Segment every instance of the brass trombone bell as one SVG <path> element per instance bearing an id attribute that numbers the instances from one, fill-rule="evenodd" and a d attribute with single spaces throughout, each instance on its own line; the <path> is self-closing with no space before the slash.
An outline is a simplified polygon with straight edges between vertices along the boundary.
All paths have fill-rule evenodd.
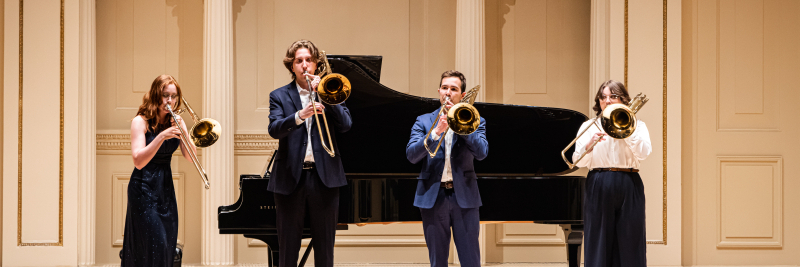
<path id="1" fill-rule="evenodd" d="M 185 111 L 189 113 L 192 119 L 195 123 L 190 130 L 190 137 L 195 146 L 200 147 L 208 147 L 214 144 L 218 140 L 221 135 L 221 125 L 215 120 L 210 118 L 198 119 L 198 117 L 184 97 L 182 100 L 185 107 L 180 109 L 175 113 L 179 115 Z"/>
<path id="2" fill-rule="evenodd" d="M 337 105 L 343 103 L 349 96 L 351 92 L 351 84 L 345 76 L 336 73 L 332 73 L 322 77 L 316 90 L 320 101 L 330 105 Z"/>
<path id="3" fill-rule="evenodd" d="M 477 93 L 480 89 L 480 84 L 466 92 L 460 103 L 454 105 L 447 113 L 447 122 L 451 130 L 460 135 L 467 135 L 477 130 L 480 123 L 480 115 L 477 109 L 473 106 Z"/>
<path id="4" fill-rule="evenodd" d="M 477 85 L 466 92 L 462 98 L 461 102 L 455 105 L 446 111 L 448 127 L 454 132 L 460 135 L 468 135 L 474 132 L 480 126 L 480 116 L 478 110 L 472 105 L 474 102 L 480 89 L 480 85 Z M 426 141 L 435 128 L 439 120 L 438 118 L 445 112 L 446 105 L 443 104 L 438 115 L 437 114 L 436 120 L 423 141 L 425 147 L 431 158 L 434 158 L 444 138 L 440 137 L 435 150 L 431 152 Z M 445 99 L 445 103 L 449 101 L 449 96 Z"/>
<path id="5" fill-rule="evenodd" d="M 623 139 L 630 136 L 636 128 L 637 122 L 636 117 L 630 108 L 622 104 L 613 104 L 606 107 L 606 109 L 601 116 L 601 125 L 608 136 L 618 139 Z"/>
<path id="6" fill-rule="evenodd" d="M 640 92 L 631 102 L 628 106 L 621 104 L 613 104 L 606 107 L 601 114 L 593 119 L 591 125 L 600 129 L 597 125 L 597 121 L 599 118 L 602 130 L 609 136 L 616 139 L 625 139 L 632 135 L 636 128 L 637 122 L 636 114 L 649 99 Z M 580 156 L 574 163 L 570 163 L 565 154 L 569 148 L 573 146 L 577 141 L 591 126 L 589 126 L 578 134 L 578 136 L 561 152 L 562 158 L 572 170 L 578 162 L 592 149 L 600 142 L 599 138 L 585 151 Z"/>

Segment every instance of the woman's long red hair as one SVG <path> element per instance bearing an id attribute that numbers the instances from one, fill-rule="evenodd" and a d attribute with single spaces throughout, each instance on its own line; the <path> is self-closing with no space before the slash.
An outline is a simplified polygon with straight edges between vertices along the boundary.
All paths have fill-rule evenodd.
<path id="1" fill-rule="evenodd" d="M 143 102 L 138 109 L 137 114 L 143 117 L 148 126 L 148 131 L 159 132 L 169 127 L 169 119 L 165 118 L 162 119 L 161 124 L 158 123 L 159 107 L 162 100 L 162 93 L 165 87 L 171 84 L 175 85 L 177 92 L 177 97 L 175 102 L 173 105 L 173 111 L 179 109 L 181 105 L 182 93 L 179 85 L 175 78 L 170 75 L 164 74 L 159 76 L 154 80 L 148 93 L 143 96 Z"/>

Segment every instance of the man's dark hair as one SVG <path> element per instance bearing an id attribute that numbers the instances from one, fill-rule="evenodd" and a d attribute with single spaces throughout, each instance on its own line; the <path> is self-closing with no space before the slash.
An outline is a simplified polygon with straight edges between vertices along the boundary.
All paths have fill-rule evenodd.
<path id="1" fill-rule="evenodd" d="M 441 88 L 442 82 L 443 79 L 449 77 L 455 77 L 459 78 L 461 82 L 461 86 L 460 87 L 461 93 L 465 92 L 466 83 L 466 79 L 464 75 L 460 72 L 455 70 L 449 70 L 444 72 L 441 76 L 439 87 L 440 88 Z"/>

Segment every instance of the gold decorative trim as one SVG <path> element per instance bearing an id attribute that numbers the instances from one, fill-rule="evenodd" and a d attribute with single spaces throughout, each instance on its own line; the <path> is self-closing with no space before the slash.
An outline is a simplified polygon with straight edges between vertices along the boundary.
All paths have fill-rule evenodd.
<path id="1" fill-rule="evenodd" d="M 18 218 L 17 216 L 18 221 L 17 242 L 18 246 L 22 245 L 22 239 L 21 235 L 22 227 L 22 152 L 22 129 L 23 97 L 23 0 L 19 0 L 19 46 L 18 48 L 19 52 L 18 73 L 19 71 L 18 83 L 19 89 L 18 102 Z"/>
<path id="2" fill-rule="evenodd" d="M 100 151 L 103 150 L 130 150 L 131 148 L 130 134 L 96 134 L 96 150 Z"/>
<path id="3" fill-rule="evenodd" d="M 667 100 L 668 102 L 667 93 L 667 52 L 668 54 L 667 45 L 667 0 L 663 0 L 663 79 L 663 95 L 662 114 L 663 118 L 662 121 L 663 127 L 662 134 L 663 138 L 662 142 L 663 150 L 663 178 L 662 176 L 663 184 L 663 205 L 662 209 L 663 215 L 663 244 L 667 246 L 667 199 L 667 142 L 667 131 L 668 127 L 667 118 Z"/>
<path id="4" fill-rule="evenodd" d="M 64 0 L 60 0 L 60 120 L 59 171 L 59 240 L 55 243 L 22 243 L 22 155 L 23 103 L 23 4 L 24 0 L 19 0 L 19 77 L 18 132 L 18 211 L 17 246 L 63 246 L 63 189 L 64 181 L 63 177 L 64 161 L 64 22 L 65 4 Z"/>
<path id="5" fill-rule="evenodd" d="M 130 140 L 130 134 L 97 134 L 96 137 L 98 140 L 105 139 L 125 139 Z"/>
<path id="6" fill-rule="evenodd" d="M 272 138 L 267 134 L 234 134 L 234 150 L 237 151 L 250 151 L 249 152 L 262 150 L 271 151 L 278 148 L 278 140 Z M 130 134 L 96 134 L 96 149 L 99 151 L 120 150 L 129 151 L 131 148 Z"/>
<path id="7" fill-rule="evenodd" d="M 236 141 L 243 140 L 275 140 L 267 134 L 235 134 L 234 137 Z"/>
<path id="8" fill-rule="evenodd" d="M 238 154 L 246 153 L 250 153 L 256 151 L 270 151 L 278 149 L 278 140 L 274 139 L 267 134 L 234 134 L 234 150 L 239 152 Z"/>
<path id="9" fill-rule="evenodd" d="M 629 19 L 628 12 L 629 8 L 628 7 L 628 0 L 625 0 L 624 5 L 624 75 L 624 81 L 623 81 L 625 86 L 627 87 L 628 85 L 628 32 L 629 34 L 628 27 L 628 17 Z"/>
<path id="10" fill-rule="evenodd" d="M 663 0 L 663 55 L 663 87 L 662 92 L 663 96 L 662 109 L 662 120 L 663 162 L 663 175 L 662 179 L 663 187 L 662 211 L 663 215 L 663 219 L 662 226 L 663 236 L 661 241 L 647 241 L 647 244 L 667 244 L 667 159 L 667 104 L 667 0 Z M 624 84 L 628 86 L 628 31 L 628 0 L 625 0 L 624 5 Z"/>

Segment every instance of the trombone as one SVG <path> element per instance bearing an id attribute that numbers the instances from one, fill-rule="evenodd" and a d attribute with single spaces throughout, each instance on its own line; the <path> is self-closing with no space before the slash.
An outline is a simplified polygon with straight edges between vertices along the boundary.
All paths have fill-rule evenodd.
<path id="1" fill-rule="evenodd" d="M 186 107 L 185 110 L 189 112 L 195 124 L 190 131 L 192 136 L 188 136 L 178 122 L 178 118 L 179 114 L 183 113 L 185 109 L 180 109 L 175 112 L 173 112 L 171 105 L 166 105 L 168 110 L 179 129 L 181 133 L 181 137 L 180 139 L 191 158 L 194 165 L 202 178 L 206 189 L 210 189 L 210 184 L 205 170 L 199 162 L 195 153 L 189 146 L 187 139 L 191 138 L 192 142 L 198 147 L 208 147 L 217 141 L 221 133 L 221 126 L 217 121 L 209 118 L 205 118 L 201 120 L 197 120 L 197 115 L 195 114 L 186 100 L 183 98 L 181 99 Z"/>
<path id="2" fill-rule="evenodd" d="M 454 132 L 460 135 L 468 135 L 474 132 L 478 127 L 480 123 L 480 116 L 478 111 L 473 105 L 480 89 L 480 85 L 477 85 L 466 92 L 460 103 L 456 104 L 447 111 L 447 117 L 448 127 Z M 431 158 L 434 158 L 437 153 L 443 139 L 441 136 L 433 153 L 428 146 L 427 142 L 428 138 L 435 128 L 438 123 L 438 118 L 445 112 L 446 104 L 442 104 L 440 111 L 436 118 L 437 118 L 423 141 L 424 146 Z M 451 97 L 447 96 L 445 102 L 445 103 L 449 101 Z"/>
<path id="3" fill-rule="evenodd" d="M 331 68 L 324 50 L 322 50 L 319 56 L 322 60 L 323 65 L 318 75 L 322 77 L 315 91 L 309 94 L 309 101 L 313 106 L 315 98 L 319 98 L 321 102 L 331 105 L 338 105 L 344 102 L 349 96 L 351 92 L 351 84 L 345 76 L 336 73 L 332 73 Z M 314 113 L 315 119 L 319 132 L 322 146 L 328 153 L 331 157 L 335 157 L 335 153 L 331 136 L 325 113 L 323 111 L 322 115 L 328 138 L 328 144 L 331 146 L 326 146 L 318 116 L 316 110 Z M 306 75 L 307 86 L 311 86 L 311 80 Z"/>
<path id="4" fill-rule="evenodd" d="M 649 99 L 640 92 L 631 102 L 628 106 L 621 104 L 614 104 L 607 106 L 603 112 L 592 120 L 592 125 L 603 131 L 609 136 L 616 139 L 624 139 L 632 135 L 636 128 L 637 124 L 637 119 L 635 115 Z M 566 164 L 572 169 L 591 150 L 602 140 L 599 138 L 585 151 L 580 156 L 574 163 L 570 163 L 565 154 L 569 148 L 573 146 L 576 142 L 590 127 L 588 127 L 580 132 L 576 138 L 561 152 L 562 157 Z M 599 118 L 602 129 L 595 123 Z"/>

